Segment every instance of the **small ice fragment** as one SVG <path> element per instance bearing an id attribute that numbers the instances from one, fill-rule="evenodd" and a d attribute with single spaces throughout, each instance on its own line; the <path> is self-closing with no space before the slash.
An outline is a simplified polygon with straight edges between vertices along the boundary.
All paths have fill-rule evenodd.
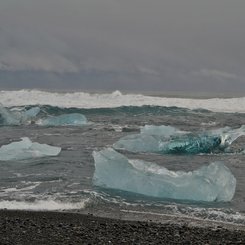
<path id="1" fill-rule="evenodd" d="M 3 145 L 0 149 L 0 161 L 21 160 L 33 158 L 37 158 L 49 156 L 56 156 L 61 152 L 61 148 L 59 147 L 50 146 L 46 144 L 41 144 L 34 142 L 31 141 L 28 137 L 24 137 L 21 141 L 17 142 L 14 142 L 7 145 Z"/>

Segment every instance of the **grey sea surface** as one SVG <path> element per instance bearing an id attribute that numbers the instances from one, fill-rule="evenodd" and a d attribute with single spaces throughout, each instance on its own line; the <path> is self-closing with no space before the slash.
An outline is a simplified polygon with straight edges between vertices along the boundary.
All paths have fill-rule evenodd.
<path id="1" fill-rule="evenodd" d="M 187 201 L 169 200 L 148 197 L 132 193 L 128 193 L 118 190 L 109 190 L 95 187 L 92 182 L 94 170 L 94 161 L 92 155 L 93 150 L 100 150 L 106 147 L 111 147 L 117 140 L 126 135 L 138 133 L 142 125 L 170 125 L 186 131 L 197 132 L 220 128 L 227 126 L 237 128 L 245 123 L 245 114 L 233 113 L 216 113 L 205 110 L 191 110 L 174 107 L 158 107 L 154 106 L 109 108 L 105 109 L 67 109 L 47 106 L 40 109 L 51 115 L 58 115 L 71 112 L 78 112 L 84 114 L 90 123 L 82 127 L 65 126 L 61 127 L 43 127 L 35 125 L 13 126 L 0 126 L 0 146 L 8 144 L 14 141 L 18 141 L 22 137 L 29 137 L 32 141 L 62 147 L 61 154 L 55 157 L 51 157 L 18 161 L 0 162 L 0 208 L 22 209 L 63 210 L 73 210 L 84 213 L 92 213 L 107 217 L 116 217 L 125 218 L 132 219 L 140 214 L 145 216 L 149 219 L 154 216 L 168 215 L 226 222 L 245 224 L 245 155 L 238 153 L 230 153 L 187 155 L 162 155 L 150 153 L 137 153 L 123 152 L 129 159 L 141 159 L 158 164 L 174 171 L 178 170 L 191 171 L 203 165 L 216 161 L 221 161 L 231 170 L 237 181 L 237 185 L 235 195 L 231 202 L 225 203 L 214 202 L 210 203 L 204 203 Z M 235 152 L 245 146 L 245 137 L 241 137 L 231 145 Z"/>

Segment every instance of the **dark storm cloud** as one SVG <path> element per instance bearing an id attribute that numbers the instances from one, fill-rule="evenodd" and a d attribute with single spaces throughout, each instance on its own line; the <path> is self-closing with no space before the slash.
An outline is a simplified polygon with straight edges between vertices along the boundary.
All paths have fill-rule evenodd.
<path id="1" fill-rule="evenodd" d="M 173 90 L 213 90 L 236 91 L 245 90 L 245 74 L 244 70 L 245 60 L 245 14 L 245 0 L 152 0 L 69 0 L 9 0 L 0 2 L 0 85 L 7 86 L 6 80 L 11 81 L 12 87 L 42 87 L 41 79 L 34 82 L 35 72 L 47 82 L 47 86 L 62 87 L 99 88 L 147 89 L 156 90 L 160 89 Z M 21 73 L 23 78 L 15 81 L 14 77 Z M 28 77 L 34 81 L 25 82 Z"/>

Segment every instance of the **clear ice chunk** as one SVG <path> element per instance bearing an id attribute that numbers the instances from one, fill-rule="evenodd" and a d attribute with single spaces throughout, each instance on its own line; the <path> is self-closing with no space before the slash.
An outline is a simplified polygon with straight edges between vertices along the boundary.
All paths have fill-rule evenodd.
<path id="1" fill-rule="evenodd" d="M 40 107 L 34 107 L 30 109 L 23 112 L 25 116 L 29 119 L 31 118 L 35 118 L 39 113 L 40 111 Z"/>
<path id="2" fill-rule="evenodd" d="M 7 109 L 0 105 L 0 124 L 3 125 L 18 125 L 20 124 L 20 120 L 12 113 Z"/>
<path id="3" fill-rule="evenodd" d="M 145 135 L 160 136 L 169 137 L 175 135 L 179 135 L 188 132 L 182 131 L 181 131 L 178 129 L 171 126 L 167 126 L 163 125 L 159 126 L 151 125 L 146 125 L 140 129 L 141 134 Z"/>
<path id="4" fill-rule="evenodd" d="M 120 139 L 115 143 L 113 145 L 114 148 L 117 149 L 121 149 L 133 152 L 160 152 L 160 141 L 157 136 L 152 135 L 138 134 L 131 134 L 133 135 L 128 135 Z"/>
<path id="5" fill-rule="evenodd" d="M 41 126 L 64 126 L 68 125 L 75 126 L 81 126 L 87 124 L 87 120 L 85 116 L 81 114 L 77 113 L 64 114 L 57 116 L 51 116 L 44 118 L 38 119 L 37 116 L 39 113 L 41 109 L 38 107 L 33 107 L 29 110 L 23 109 L 14 108 L 10 110 L 4 107 L 0 104 L 0 125 L 21 125 L 26 124 L 35 123 Z"/>
<path id="6" fill-rule="evenodd" d="M 27 124 L 31 122 L 37 115 L 40 111 L 40 108 L 38 107 L 34 107 L 28 110 L 15 110 L 17 109 L 10 110 L 0 105 L 0 125 L 6 125 L 10 126 L 11 125 L 18 125 Z"/>
<path id="7" fill-rule="evenodd" d="M 50 117 L 38 120 L 37 123 L 38 125 L 45 126 L 68 126 L 66 125 L 75 126 L 82 126 L 86 124 L 87 124 L 87 120 L 85 116 L 82 114 L 76 113 L 73 113 L 69 114 L 64 114 L 57 116 Z"/>
<path id="8" fill-rule="evenodd" d="M 188 136 L 177 138 L 174 139 L 167 142 L 160 142 L 159 147 L 159 151 L 163 153 L 170 154 L 192 154 L 205 153 L 209 153 L 213 150 L 219 147 L 221 143 L 221 137 L 217 136 L 212 136 L 204 135 L 202 136 Z"/>
<path id="9" fill-rule="evenodd" d="M 98 152 L 94 151 L 93 155 L 95 163 L 95 170 L 93 178 L 94 185 L 105 188 L 116 189 L 145 195 L 154 197 L 196 201 L 217 202 L 230 201 L 234 196 L 236 185 L 236 179 L 227 167 L 222 162 L 216 162 L 203 166 L 197 170 L 191 172 L 177 171 L 171 171 L 163 167 L 156 164 L 147 162 L 140 160 L 129 160 L 126 157 L 110 148 L 108 148 Z"/>
<path id="10" fill-rule="evenodd" d="M 223 128 L 203 133 L 192 134 L 188 132 L 181 131 L 175 128 L 168 126 L 151 126 L 147 125 L 141 129 L 140 134 L 129 135 L 122 138 L 112 146 L 116 149 L 122 149 L 133 152 L 149 152 L 165 154 L 191 154 L 206 153 L 210 153 L 216 150 L 223 150 L 228 147 L 239 137 L 245 134 L 245 126 L 241 126 L 240 128 L 236 129 L 232 129 L 228 127 Z"/>
<path id="11" fill-rule="evenodd" d="M 34 142 L 32 142 L 29 138 L 25 137 L 18 142 L 14 142 L 7 145 L 4 145 L 0 147 L 0 161 L 21 160 L 33 158 L 37 158 L 51 156 L 56 156 L 61 152 L 61 148 L 59 147 L 50 146 L 46 144 L 41 144 Z"/>

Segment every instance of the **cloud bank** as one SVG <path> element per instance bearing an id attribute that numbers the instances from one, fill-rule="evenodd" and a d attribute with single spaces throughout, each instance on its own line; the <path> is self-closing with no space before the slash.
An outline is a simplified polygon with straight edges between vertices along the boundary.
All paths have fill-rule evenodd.
<path id="1" fill-rule="evenodd" d="M 244 42 L 245 36 L 244 28 L 245 18 L 244 12 L 245 6 L 245 1 L 212 0 L 154 0 L 150 1 L 142 0 L 72 0 L 68 1 L 62 0 L 10 0 L 0 2 L 0 88 L 9 86 L 16 87 L 49 87 L 72 87 L 101 89 L 102 88 L 112 88 L 156 90 L 204 90 L 245 91 L 245 46 Z M 36 76 L 44 77 L 40 81 Z"/>

